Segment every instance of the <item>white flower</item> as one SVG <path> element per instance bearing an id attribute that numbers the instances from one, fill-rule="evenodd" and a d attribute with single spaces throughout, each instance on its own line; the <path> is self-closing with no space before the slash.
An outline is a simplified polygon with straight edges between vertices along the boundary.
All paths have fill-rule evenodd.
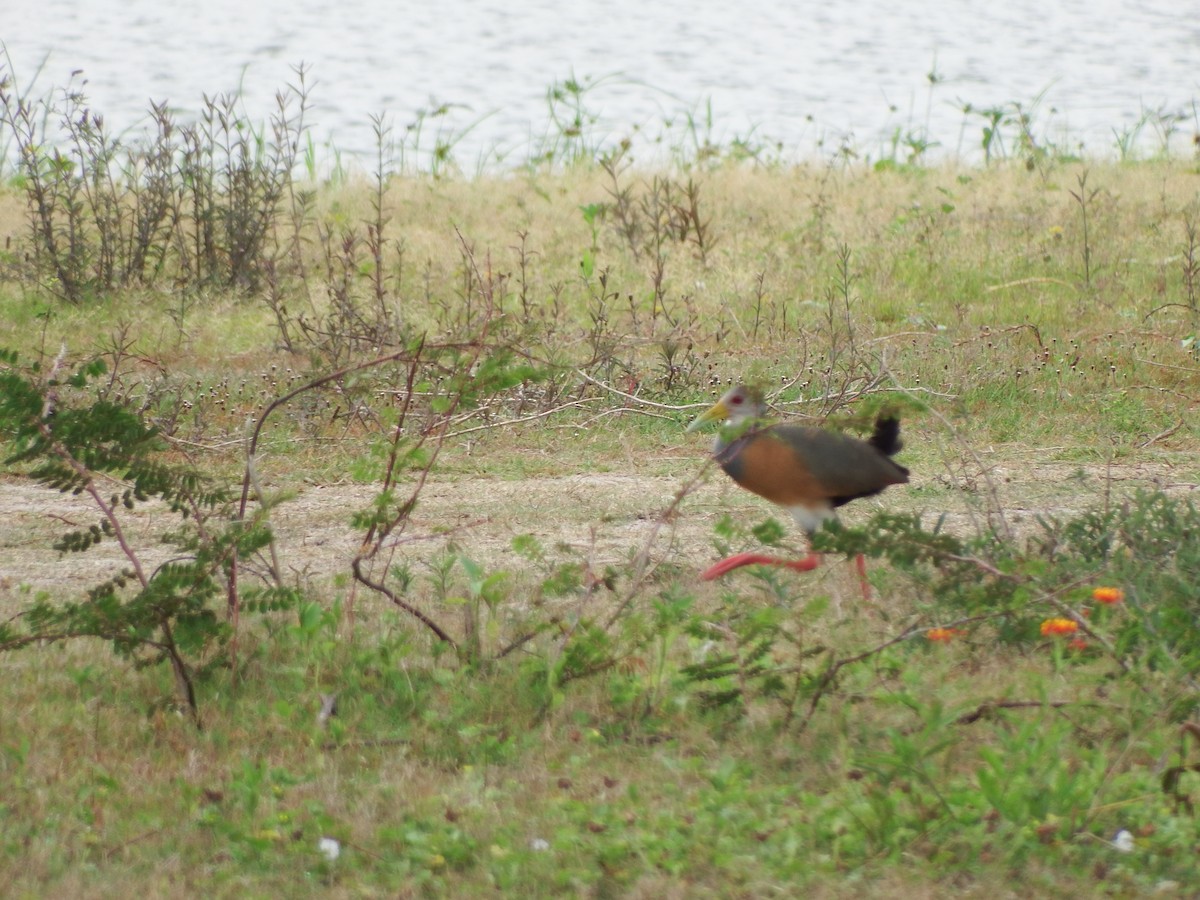
<path id="1" fill-rule="evenodd" d="M 332 838 L 326 837 L 322 837 L 318 843 L 318 851 L 330 862 L 337 860 L 340 854 L 340 845 L 338 841 Z"/>
<path id="2" fill-rule="evenodd" d="M 550 846 L 549 842 L 542 838 L 534 838 L 530 840 L 529 846 L 532 850 L 542 852 L 549 850 Z"/>
<path id="3" fill-rule="evenodd" d="M 1111 843 L 1114 849 L 1123 853 L 1131 853 L 1134 849 L 1134 839 L 1132 834 L 1126 829 L 1121 829 L 1115 834 Z"/>

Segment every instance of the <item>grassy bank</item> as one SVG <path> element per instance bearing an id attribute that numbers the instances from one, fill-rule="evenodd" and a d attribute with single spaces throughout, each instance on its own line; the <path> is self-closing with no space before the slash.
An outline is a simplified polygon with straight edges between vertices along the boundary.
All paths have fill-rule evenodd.
<path id="1" fill-rule="evenodd" d="M 1200 521 L 1188 498 L 1196 485 L 1200 180 L 1194 161 L 1091 164 L 1044 154 L 983 168 L 836 165 L 762 166 L 713 158 L 674 172 L 645 172 L 616 152 L 593 164 L 532 166 L 492 179 L 374 176 L 301 184 L 234 153 L 204 194 L 180 179 L 159 191 L 168 209 L 141 239 L 146 190 L 70 195 L 47 168 L 41 196 L 26 171 L 0 192 L 0 344 L 10 397 L 4 420 L 9 460 L 0 495 L 60 484 L 4 504 L 0 704 L 0 873 L 14 896 L 211 895 L 957 896 L 969 892 L 1055 896 L 1189 892 L 1198 875 L 1196 673 Z M 912 484 L 847 508 L 844 529 L 825 535 L 830 563 L 810 576 L 751 571 L 708 585 L 697 574 L 720 551 L 802 540 L 704 465 L 707 442 L 682 427 L 732 379 L 765 381 L 779 415 L 849 428 L 880 403 L 902 408 Z M 867 604 L 837 555 L 868 551 L 875 599 Z"/>

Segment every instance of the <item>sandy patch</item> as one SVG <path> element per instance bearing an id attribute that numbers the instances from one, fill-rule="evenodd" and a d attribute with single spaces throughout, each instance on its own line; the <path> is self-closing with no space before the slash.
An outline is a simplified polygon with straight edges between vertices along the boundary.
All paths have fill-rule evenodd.
<path id="1" fill-rule="evenodd" d="M 477 478 L 429 479 L 406 536 L 423 540 L 401 541 L 396 558 L 418 563 L 442 549 L 449 533 L 463 551 L 485 566 L 513 567 L 523 564 L 510 550 L 514 536 L 531 533 L 548 548 L 563 544 L 599 565 L 621 563 L 655 534 L 661 516 L 687 479 L 608 473 L 512 480 Z M 60 494 L 19 478 L 0 479 L 0 603 L 4 608 L 43 589 L 65 598 L 75 597 L 125 565 L 117 543 L 109 539 L 84 553 L 60 554 L 49 546 L 60 533 L 99 521 L 100 515 L 85 495 Z M 1111 467 L 1070 464 L 1023 465 L 1018 462 L 995 466 L 991 475 L 1010 523 L 1018 530 L 1034 529 L 1037 514 L 1067 516 L 1102 501 L 1105 490 L 1118 499 L 1141 487 L 1189 494 L 1197 485 L 1168 464 L 1136 463 Z M 281 565 L 298 584 L 319 585 L 347 572 L 361 536 L 349 525 L 353 514 L 369 505 L 376 488 L 370 484 L 303 485 L 295 496 L 278 506 L 273 516 Z M 714 559 L 712 524 L 725 511 L 750 524 L 771 512 L 768 504 L 742 492 L 717 471 L 687 496 L 675 521 L 657 532 L 655 552 L 698 571 Z M 921 512 L 929 523 L 944 515 L 945 528 L 968 533 L 981 518 L 970 511 L 981 504 L 988 489 L 986 480 L 935 474 L 915 475 L 913 484 L 847 507 L 845 519 L 857 522 L 879 508 Z M 176 521 L 163 507 L 150 504 L 126 513 L 121 521 L 148 568 L 179 553 L 160 538 Z"/>

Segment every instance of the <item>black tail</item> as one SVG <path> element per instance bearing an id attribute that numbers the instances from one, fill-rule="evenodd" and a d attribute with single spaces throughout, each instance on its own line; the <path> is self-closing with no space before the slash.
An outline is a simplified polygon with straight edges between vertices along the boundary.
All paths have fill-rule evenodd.
<path id="1" fill-rule="evenodd" d="M 876 420 L 874 432 L 868 443 L 885 455 L 890 457 L 900 451 L 903 446 L 900 436 L 900 421 L 894 416 L 886 415 L 880 417 Z"/>

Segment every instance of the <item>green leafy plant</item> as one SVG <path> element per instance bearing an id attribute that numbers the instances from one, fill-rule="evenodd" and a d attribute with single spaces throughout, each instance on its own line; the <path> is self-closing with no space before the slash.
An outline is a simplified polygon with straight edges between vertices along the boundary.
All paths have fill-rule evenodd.
<path id="1" fill-rule="evenodd" d="M 108 539 L 117 542 L 127 565 L 89 590 L 85 599 L 74 601 L 42 596 L 0 629 L 0 650 L 91 636 L 109 642 L 116 653 L 142 667 L 167 662 L 173 674 L 179 698 L 193 716 L 198 716 L 195 676 L 221 661 L 232 631 L 212 603 L 233 582 L 227 578 L 238 555 L 249 556 L 268 543 L 269 531 L 252 523 L 220 525 L 230 506 L 230 493 L 190 468 L 163 463 L 159 435 L 130 410 L 95 394 L 93 383 L 106 369 L 98 359 L 65 374 L 61 356 L 47 370 L 22 364 L 14 351 L 0 354 L 0 434 L 11 449 L 5 463 L 27 469 L 30 477 L 47 487 L 89 496 L 100 516 L 94 524 L 65 533 L 54 546 L 63 553 L 83 552 Z M 180 517 L 180 527 L 168 537 L 182 552 L 152 568 L 141 550 L 127 536 L 124 522 L 127 511 L 157 499 Z"/>

